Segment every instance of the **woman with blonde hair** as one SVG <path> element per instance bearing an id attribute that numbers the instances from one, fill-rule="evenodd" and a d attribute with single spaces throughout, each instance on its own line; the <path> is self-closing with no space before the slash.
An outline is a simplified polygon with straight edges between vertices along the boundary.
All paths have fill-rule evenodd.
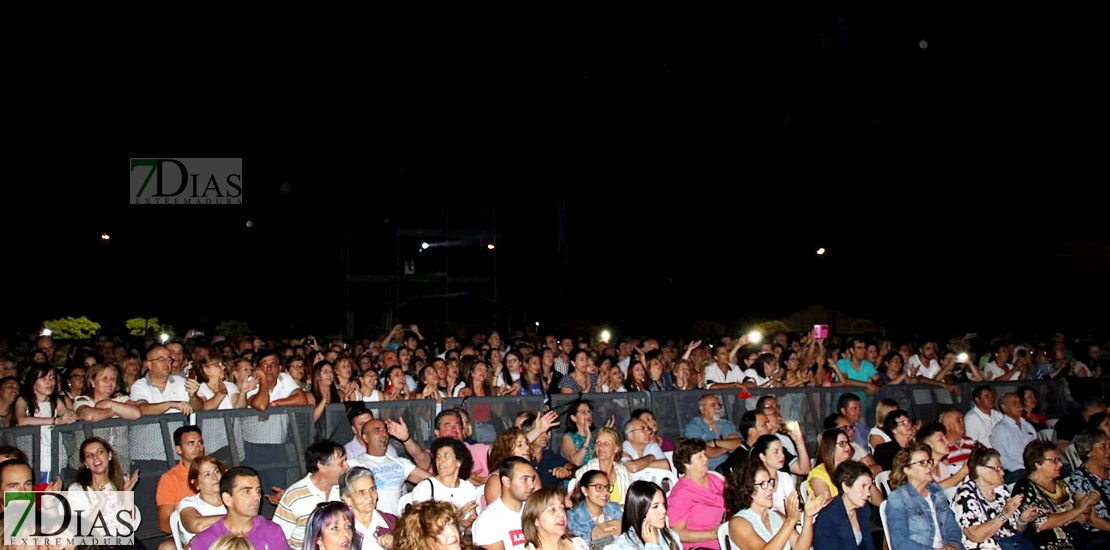
<path id="1" fill-rule="evenodd" d="M 430 500 L 410 505 L 402 515 L 394 531 L 394 547 L 390 550 L 474 550 L 473 546 L 469 539 L 464 539 L 460 534 L 458 511 L 451 503 L 441 501 Z"/>
<path id="2" fill-rule="evenodd" d="M 560 487 L 547 487 L 534 492 L 524 504 L 521 517 L 521 524 L 526 544 L 525 550 L 589 550 L 590 546 L 581 538 L 568 531 L 567 513 L 564 505 L 565 495 Z"/>
<path id="3" fill-rule="evenodd" d="M 253 544 L 243 535 L 228 534 L 217 538 L 209 548 L 209 550 L 255 550 Z"/>
<path id="4" fill-rule="evenodd" d="M 621 438 L 618 432 L 611 427 L 606 426 L 597 430 L 595 438 L 595 457 L 585 463 L 577 471 L 576 484 L 580 482 L 581 475 L 592 470 L 598 470 L 605 473 L 613 487 L 610 497 L 611 501 L 623 505 L 626 491 L 631 484 L 631 476 L 627 469 L 621 462 L 620 458 L 623 452 Z"/>
<path id="5" fill-rule="evenodd" d="M 878 446 L 891 440 L 890 436 L 882 429 L 886 418 L 889 413 L 900 408 L 898 402 L 890 398 L 884 398 L 877 403 L 876 410 L 876 421 L 873 427 L 870 429 L 868 441 L 873 453 Z"/>

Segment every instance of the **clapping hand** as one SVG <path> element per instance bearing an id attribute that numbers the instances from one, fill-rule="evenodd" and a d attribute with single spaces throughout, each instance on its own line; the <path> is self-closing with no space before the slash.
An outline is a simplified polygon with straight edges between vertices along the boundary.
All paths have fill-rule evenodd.
<path id="1" fill-rule="evenodd" d="M 135 470 L 130 474 L 124 474 L 123 478 L 124 484 L 123 491 L 132 491 L 133 489 L 138 483 L 140 474 L 139 470 Z"/>
<path id="2" fill-rule="evenodd" d="M 796 525 L 801 517 L 800 498 L 799 494 L 796 491 L 788 496 L 787 496 L 784 504 L 786 515 L 786 523 L 789 525 Z M 816 498 L 810 501 L 815 502 Z"/>
<path id="3" fill-rule="evenodd" d="M 1001 515 L 1005 518 L 1011 518 L 1018 510 L 1023 500 L 1023 495 L 1018 494 L 1011 497 L 1005 504 L 1002 510 Z"/>
<path id="4" fill-rule="evenodd" d="M 805 504 L 804 511 L 806 518 L 813 518 L 831 501 L 831 497 L 829 493 L 823 493 L 809 499 Z M 794 493 L 794 495 L 798 495 L 798 493 Z"/>

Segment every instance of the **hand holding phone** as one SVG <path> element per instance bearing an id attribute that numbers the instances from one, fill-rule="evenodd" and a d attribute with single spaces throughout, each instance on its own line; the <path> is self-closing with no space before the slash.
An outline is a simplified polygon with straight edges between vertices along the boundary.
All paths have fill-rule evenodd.
<path id="1" fill-rule="evenodd" d="M 820 324 L 814 324 L 813 327 L 813 335 L 815 339 L 827 339 L 828 335 L 828 325 Z"/>

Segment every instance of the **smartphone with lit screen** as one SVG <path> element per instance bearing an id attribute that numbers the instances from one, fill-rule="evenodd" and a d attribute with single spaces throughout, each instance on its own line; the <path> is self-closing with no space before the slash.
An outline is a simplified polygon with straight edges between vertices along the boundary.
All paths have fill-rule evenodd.
<path id="1" fill-rule="evenodd" d="M 815 324 L 813 327 L 813 334 L 814 338 L 819 339 L 827 339 L 828 335 L 828 325 L 820 324 Z"/>

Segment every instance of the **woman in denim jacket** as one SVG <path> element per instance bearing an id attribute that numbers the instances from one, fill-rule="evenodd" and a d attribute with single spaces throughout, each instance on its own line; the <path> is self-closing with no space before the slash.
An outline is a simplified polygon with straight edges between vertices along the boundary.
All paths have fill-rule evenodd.
<path id="1" fill-rule="evenodd" d="M 893 461 L 890 478 L 891 493 L 888 498 L 886 509 L 888 536 L 893 550 L 965 550 L 962 541 L 962 533 L 940 485 L 934 481 L 933 472 L 934 463 L 930 448 L 923 444 L 915 443 L 898 451 Z"/>
<path id="2" fill-rule="evenodd" d="M 580 484 L 575 488 L 577 494 L 570 498 L 576 505 L 567 511 L 568 529 L 593 547 L 599 549 L 613 541 L 621 532 L 621 521 L 623 517 L 623 511 L 617 503 L 609 501 L 611 486 L 607 476 L 599 470 L 592 470 L 585 473 L 581 478 Z"/>

